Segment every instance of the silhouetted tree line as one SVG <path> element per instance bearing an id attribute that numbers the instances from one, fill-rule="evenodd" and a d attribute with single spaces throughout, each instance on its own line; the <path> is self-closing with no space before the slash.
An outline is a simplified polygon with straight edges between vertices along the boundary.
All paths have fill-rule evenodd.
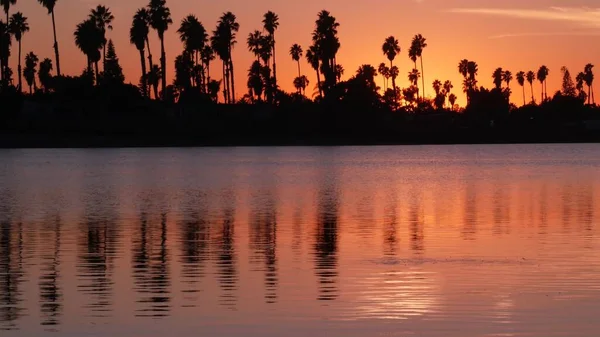
<path id="1" fill-rule="evenodd" d="M 58 42 L 54 41 L 56 75 L 51 58 L 40 59 L 32 52 L 25 53 L 24 66 L 21 70 L 21 41 L 29 30 L 27 19 L 22 13 L 9 14 L 10 7 L 16 0 L 2 0 L 8 23 L 0 22 L 0 97 L 2 104 L 0 127 L 14 139 L 15 134 L 52 135 L 113 138 L 116 145 L 121 143 L 120 137 L 139 139 L 140 144 L 161 144 L 177 137 L 179 144 L 291 143 L 304 141 L 353 143 L 518 140 L 569 140 L 600 138 L 597 132 L 590 131 L 588 120 L 600 119 L 593 92 L 593 65 L 589 64 L 573 79 L 568 69 L 562 68 L 563 82 L 561 90 L 550 96 L 547 89 L 548 66 L 541 66 L 538 71 L 516 72 L 498 68 L 492 74 L 494 88 L 488 89 L 478 85 L 478 63 L 467 59 L 459 61 L 458 70 L 463 77 L 462 90 L 467 99 L 466 108 L 458 107 L 453 83 L 436 79 L 432 82 L 433 97 L 427 96 L 423 59 L 428 40 L 420 34 L 415 35 L 408 49 L 408 56 L 415 66 L 406 73 L 410 86 L 400 89 L 395 82 L 402 72 L 394 62 L 402 51 L 399 41 L 393 35 L 385 38 L 381 49 L 389 64 L 383 62 L 377 67 L 364 63 L 344 81 L 345 68 L 336 61 L 341 45 L 338 35 L 339 21 L 326 10 L 319 12 L 312 35 L 312 44 L 305 49 L 297 43 L 290 47 L 289 54 L 297 64 L 299 74 L 292 81 L 296 92 L 289 93 L 281 90 L 277 76 L 276 49 L 276 32 L 279 26 L 278 15 L 270 11 L 263 16 L 262 30 L 254 30 L 246 39 L 247 48 L 256 58 L 247 70 L 246 93 L 237 97 L 232 52 L 237 43 L 240 25 L 232 12 L 223 13 L 211 34 L 193 13 L 182 19 L 177 32 L 183 45 L 182 52 L 174 58 L 175 72 L 171 84 L 167 84 L 167 57 L 164 45 L 165 33 L 173 23 L 166 0 L 152 0 L 133 15 L 130 31 L 130 42 L 139 52 L 142 75 L 137 85 L 126 84 L 115 46 L 107 34 L 112 28 L 113 15 L 108 7 L 98 5 L 74 30 L 74 43 L 86 57 L 86 65 L 79 76 L 64 75 L 60 73 Z M 18 81 L 13 81 L 13 73 L 8 65 L 13 37 L 18 44 Z M 159 62 L 155 65 L 148 36 L 152 30 L 156 31 L 161 44 Z M 524 106 L 518 107 L 510 103 L 514 78 L 521 87 Z M 310 83 L 302 71 L 301 62 L 304 58 L 316 76 L 313 93 L 306 91 Z M 53 18 L 56 1 L 38 0 Z M 211 75 L 209 65 L 218 58 L 221 62 L 223 72 Z M 536 78 L 541 84 L 540 100 L 536 101 L 534 85 Z M 377 75 L 383 77 L 384 89 L 376 84 Z M 530 91 L 531 101 L 526 98 L 526 89 Z M 24 90 L 23 77 L 28 90 Z"/>

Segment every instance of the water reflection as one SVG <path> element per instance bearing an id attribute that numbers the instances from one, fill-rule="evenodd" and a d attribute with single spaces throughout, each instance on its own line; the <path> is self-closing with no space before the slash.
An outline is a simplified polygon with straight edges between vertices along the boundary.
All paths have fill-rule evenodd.
<path id="1" fill-rule="evenodd" d="M 577 159 L 541 164 L 526 157 L 512 165 L 508 179 L 506 167 L 473 162 L 469 156 L 424 154 L 417 147 L 404 150 L 368 149 L 287 150 L 270 159 L 253 159 L 251 149 L 245 160 L 230 159 L 248 150 L 196 150 L 173 156 L 170 150 L 149 150 L 139 159 L 115 160 L 111 151 L 91 152 L 97 165 L 79 164 L 87 160 L 64 161 L 58 155 L 20 155 L 20 163 L 31 162 L 8 176 L 0 164 L 0 328 L 3 336 L 47 336 L 58 331 L 67 335 L 105 335 L 124 337 L 134 331 L 143 336 L 188 335 L 196 329 L 199 335 L 250 335 L 270 337 L 287 330 L 296 335 L 327 331 L 329 335 L 355 337 L 372 334 L 408 335 L 417 330 L 428 336 L 460 337 L 463 326 L 469 326 L 477 336 L 594 336 L 597 331 L 600 269 L 599 213 L 600 159 L 584 166 Z M 73 170 L 81 180 L 69 180 L 65 187 L 49 183 L 64 175 L 65 169 Z M 141 161 L 153 173 L 129 179 Z M 38 177 L 35 185 L 15 172 Z M 415 158 L 432 157 L 424 164 Z"/>
<path id="2" fill-rule="evenodd" d="M 13 223 L 11 218 L 1 214 L 0 217 L 0 329 L 5 330 L 10 330 L 18 328 L 17 321 L 22 315 L 24 310 L 22 303 L 23 290 L 21 288 L 24 274 L 22 260 L 23 247 L 22 234 L 23 226 L 21 222 Z"/>
<path id="3" fill-rule="evenodd" d="M 315 234 L 314 253 L 314 266 L 319 285 L 317 299 L 323 301 L 335 300 L 338 296 L 338 269 L 338 237 L 339 197 L 337 187 L 335 183 L 336 178 L 330 175 L 326 175 L 318 195 L 317 216 L 317 220 Z"/>
<path id="4" fill-rule="evenodd" d="M 61 263 L 60 257 L 61 245 L 61 221 L 60 216 L 56 215 L 54 219 L 46 222 L 42 227 L 40 233 L 44 243 L 41 247 L 39 284 L 41 324 L 50 327 L 59 325 L 63 308 L 63 293 L 60 284 L 61 276 L 59 270 Z"/>
<path id="5" fill-rule="evenodd" d="M 265 299 L 266 303 L 275 303 L 277 299 L 277 288 L 278 284 L 277 265 L 277 223 L 276 204 L 272 192 L 267 192 L 254 197 L 252 214 L 250 216 L 250 226 L 249 230 L 250 242 L 250 248 L 252 252 L 251 263 L 260 265 L 258 271 L 262 271 L 264 274 Z"/>
<path id="6" fill-rule="evenodd" d="M 208 219 L 208 212 L 204 195 L 200 198 L 189 200 L 184 211 L 183 219 L 179 221 L 180 238 L 179 243 L 181 246 L 180 261 L 181 265 L 181 281 L 183 284 L 183 296 L 186 301 L 182 306 L 191 307 L 197 306 L 198 294 L 201 290 L 200 282 L 205 275 L 206 263 L 209 257 L 210 227 Z"/>
<path id="7" fill-rule="evenodd" d="M 133 266 L 134 290 L 138 293 L 137 300 L 138 306 L 136 310 L 136 316 L 141 317 L 161 317 L 168 316 L 171 307 L 170 280 L 168 261 L 167 234 L 167 213 L 161 213 L 150 217 L 146 212 L 142 211 L 139 216 L 139 227 L 138 232 L 134 235 L 132 244 L 133 254 Z"/>
<path id="8" fill-rule="evenodd" d="M 213 244 L 216 257 L 214 260 L 217 276 L 217 280 L 221 289 L 220 300 L 220 304 L 230 309 L 235 309 L 237 302 L 238 274 L 237 265 L 237 256 L 235 244 L 235 198 L 231 191 L 225 191 L 222 200 L 223 205 L 221 215 L 217 220 L 215 228 L 216 233 L 212 236 L 214 239 Z"/>

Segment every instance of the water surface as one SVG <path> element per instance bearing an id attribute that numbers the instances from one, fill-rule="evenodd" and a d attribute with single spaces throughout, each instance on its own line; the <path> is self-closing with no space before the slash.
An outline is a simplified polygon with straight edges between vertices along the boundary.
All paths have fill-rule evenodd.
<path id="1" fill-rule="evenodd" d="M 600 326 L 600 249 L 598 234 L 600 202 L 600 145 L 515 145 L 378 147 L 31 150 L 0 150 L 0 328 L 2 336 L 344 336 L 597 336 Z"/>

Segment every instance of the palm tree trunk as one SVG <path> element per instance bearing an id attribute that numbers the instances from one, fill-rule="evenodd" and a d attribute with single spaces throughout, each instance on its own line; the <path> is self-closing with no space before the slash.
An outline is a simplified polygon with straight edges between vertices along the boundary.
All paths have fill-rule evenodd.
<path id="1" fill-rule="evenodd" d="M 146 35 L 146 43 L 148 51 L 148 54 L 149 68 L 151 72 L 153 68 L 152 52 L 151 54 L 151 51 L 148 37 Z M 158 99 L 157 94 L 157 89 L 158 88 L 154 87 L 155 99 Z M 148 81 L 146 82 L 148 85 L 148 90 L 150 86 L 148 82 Z"/>
<path id="2" fill-rule="evenodd" d="M 298 59 L 297 63 L 298 69 L 298 77 L 302 76 L 301 75 L 300 61 Z"/>
<path id="3" fill-rule="evenodd" d="M 544 101 L 544 86 L 542 81 L 542 88 L 541 86 L 542 90 L 541 103 L 545 102 Z"/>
<path id="4" fill-rule="evenodd" d="M 22 47 L 21 49 L 22 44 L 20 39 L 19 42 L 19 47 L 18 58 L 19 56 L 18 63 L 18 74 L 19 78 L 18 91 L 21 92 L 22 90 L 22 75 L 21 52 Z"/>
<path id="5" fill-rule="evenodd" d="M 524 86 L 522 86 L 523 96 L 523 103 L 524 101 L 523 105 L 526 105 L 525 91 Z"/>
<path id="6" fill-rule="evenodd" d="M 595 101 L 593 86 L 593 82 L 591 86 L 592 103 L 594 105 L 596 104 Z"/>
<path id="7" fill-rule="evenodd" d="M 227 84 L 229 79 L 228 78 L 228 77 L 226 69 L 226 62 L 224 59 L 222 67 L 223 74 L 222 78 L 224 79 L 223 88 L 223 99 L 225 104 L 229 103 L 228 102 Z"/>
<path id="8" fill-rule="evenodd" d="M 235 90 L 234 73 L 234 69 L 231 55 L 230 53 L 229 62 L 229 72 L 231 79 L 230 94 L 231 92 L 231 102 L 235 102 L 236 97 L 235 96 Z"/>
<path id="9" fill-rule="evenodd" d="M 392 77 L 392 85 L 395 93 L 396 90 L 396 86 L 395 79 L 396 78 Z M 390 71 L 393 67 L 393 61 L 390 61 Z"/>
<path id="10" fill-rule="evenodd" d="M 319 70 L 316 70 L 317 74 L 317 85 L 319 90 L 319 94 L 320 98 L 323 98 L 323 94 L 321 84 L 321 82 Z"/>
<path id="11" fill-rule="evenodd" d="M 531 92 L 532 98 L 532 102 L 535 103 L 533 88 L 533 84 L 531 83 L 530 82 Z"/>
<path id="12" fill-rule="evenodd" d="M 145 54 L 144 49 L 139 49 L 140 54 L 142 73 L 142 83 L 141 83 L 143 88 L 142 91 L 143 96 L 146 97 L 148 96 L 147 77 L 146 65 L 145 60 Z"/>
<path id="13" fill-rule="evenodd" d="M 546 101 L 548 99 L 547 90 L 547 80 L 544 81 L 545 93 L 545 97 Z"/>
<path id="14" fill-rule="evenodd" d="M 208 94 L 208 88 L 210 81 L 210 62 L 209 60 L 206 64 L 206 91 Z"/>
<path id="15" fill-rule="evenodd" d="M 275 44 L 275 40 L 274 35 L 273 33 L 272 39 L 273 43 L 272 47 L 273 59 L 273 73 L 274 83 L 274 87 L 277 88 L 277 78 L 276 57 Z"/>
<path id="16" fill-rule="evenodd" d="M 51 14 L 52 18 L 52 22 L 54 39 L 54 43 L 55 59 L 57 72 L 57 76 L 61 76 L 60 64 L 59 55 L 59 51 L 57 38 L 55 21 L 55 17 L 54 10 L 52 10 Z"/>
<path id="17" fill-rule="evenodd" d="M 160 39 L 161 43 L 161 60 L 162 80 L 162 86 L 163 96 L 166 92 L 167 81 L 166 62 L 166 54 L 164 44 L 164 37 L 161 33 Z"/>
<path id="18" fill-rule="evenodd" d="M 591 103 L 591 85 L 588 85 L 588 105 L 592 104 Z"/>
<path id="19" fill-rule="evenodd" d="M 424 99 L 426 95 L 425 92 L 425 86 L 424 73 L 423 62 L 423 58 L 424 57 L 420 56 L 421 68 L 421 74 L 423 90 L 423 97 Z"/>

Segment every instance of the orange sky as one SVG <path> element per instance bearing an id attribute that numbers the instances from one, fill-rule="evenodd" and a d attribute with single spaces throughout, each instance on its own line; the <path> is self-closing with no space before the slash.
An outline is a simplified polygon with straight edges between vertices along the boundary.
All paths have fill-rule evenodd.
<path id="1" fill-rule="evenodd" d="M 339 31 L 342 46 L 338 55 L 338 62 L 347 70 L 343 78 L 349 78 L 361 64 L 369 63 L 375 66 L 386 60 L 381 51 L 381 45 L 386 36 L 395 35 L 403 48 L 397 63 L 400 69 L 399 86 L 408 86 L 406 74 L 413 66 L 406 53 L 412 36 L 420 32 L 427 38 L 428 48 L 424 51 L 426 94 L 432 95 L 431 84 L 435 78 L 452 81 L 460 104 L 464 104 L 460 76 L 457 71 L 458 60 L 465 58 L 479 62 L 479 84 L 492 87 L 491 73 L 499 66 L 514 72 L 536 70 L 544 63 L 551 69 L 547 88 L 552 94 L 560 84 L 560 68 L 565 64 L 575 76 L 588 63 L 599 63 L 600 49 L 600 11 L 595 0 L 531 0 L 527 1 L 507 0 L 378 0 L 366 1 L 316 0 L 294 1 L 256 0 L 251 2 L 242 0 L 203 1 L 168 0 L 174 23 L 166 34 L 167 60 L 172 69 L 174 57 L 181 52 L 181 44 L 176 33 L 180 20 L 189 13 L 196 14 L 209 31 L 213 30 L 221 13 L 230 10 L 237 15 L 240 26 L 237 45 L 233 56 L 238 96 L 245 94 L 246 71 L 253 59 L 245 44 L 248 33 L 261 27 L 262 15 L 268 10 L 276 11 L 280 18 L 280 27 L 276 34 L 277 47 L 278 81 L 284 90 L 293 91 L 292 81 L 298 70 L 288 54 L 289 47 L 296 42 L 306 48 L 309 44 L 317 13 L 323 9 L 329 10 L 341 24 Z M 128 36 L 131 19 L 136 9 L 146 4 L 147 0 L 59 0 L 56 9 L 57 26 L 61 56 L 61 67 L 66 74 L 79 74 L 85 66 L 85 58 L 75 45 L 72 37 L 76 24 L 85 18 L 91 8 L 99 4 L 109 6 L 115 17 L 114 30 L 107 34 L 114 42 L 128 81 L 137 83 L 140 75 L 139 55 L 134 46 L 129 44 Z M 28 19 L 32 30 L 23 37 L 23 54 L 33 50 L 41 60 L 46 57 L 53 59 L 51 20 L 46 11 L 34 0 L 18 0 L 18 5 L 11 7 L 11 13 L 21 10 Z M 302 71 L 309 77 L 311 89 L 316 81 L 315 74 L 306 62 L 302 62 Z M 151 48 L 157 60 L 160 51 L 155 32 L 151 32 Z M 515 81 L 513 102 L 522 104 L 522 94 Z M 220 62 L 216 61 L 210 71 L 214 78 L 218 78 Z M 17 54 L 14 48 L 10 63 L 16 71 Z M 540 93 L 539 82 L 533 91 L 538 100 Z M 168 81 L 172 81 L 173 71 L 170 70 Z M 525 94 L 530 97 L 529 88 Z"/>

